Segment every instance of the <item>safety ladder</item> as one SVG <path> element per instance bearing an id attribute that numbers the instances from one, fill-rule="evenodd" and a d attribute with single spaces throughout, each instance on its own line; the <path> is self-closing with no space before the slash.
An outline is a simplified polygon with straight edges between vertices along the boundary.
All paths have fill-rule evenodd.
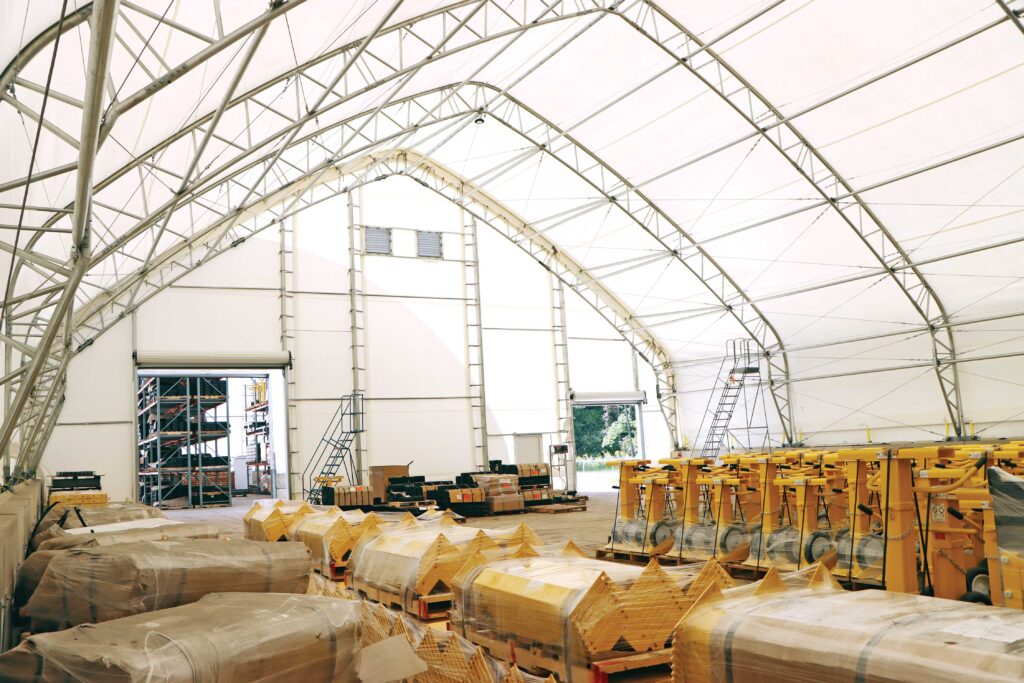
<path id="1" fill-rule="evenodd" d="M 712 392 L 705 415 L 712 415 L 699 452 L 699 457 L 714 457 L 719 453 L 726 436 L 735 411 L 746 384 L 753 382 L 760 386 L 760 371 L 758 354 L 752 348 L 750 339 L 737 339 L 727 341 L 727 352 L 723 360 L 716 383 L 720 380 L 723 384 L 713 411 L 711 407 L 716 395 Z M 728 376 L 723 376 L 726 368 L 728 368 Z M 701 430 L 705 424 L 702 419 Z"/>
<path id="2" fill-rule="evenodd" d="M 350 343 L 353 393 L 362 395 L 366 388 L 365 367 L 365 314 L 364 275 L 365 233 L 361 213 L 361 188 L 347 193 L 349 233 L 349 258 Z M 365 460 L 365 443 L 359 431 L 354 435 L 352 447 L 355 457 L 353 478 L 349 481 L 354 484 L 361 483 L 361 468 Z"/>
<path id="3" fill-rule="evenodd" d="M 364 430 L 363 393 L 356 392 L 342 398 L 313 455 L 310 459 L 303 473 L 303 494 L 308 502 L 315 503 L 322 503 L 322 486 L 340 481 L 339 477 L 344 477 L 348 483 L 355 483 L 355 464 L 353 460 L 352 446 L 359 434 Z"/>
<path id="4" fill-rule="evenodd" d="M 294 281 L 295 265 L 294 216 L 280 221 L 279 226 L 279 316 L 281 350 L 289 354 L 289 359 L 293 356 L 295 339 Z M 291 463 L 297 462 L 299 441 L 297 405 L 296 400 L 298 393 L 294 371 L 290 362 L 284 367 L 284 378 L 286 386 L 287 463 L 275 462 L 275 470 L 280 471 L 291 471 Z M 278 495 L 277 482 L 273 480 L 271 490 L 273 495 Z"/>
<path id="5" fill-rule="evenodd" d="M 464 270 L 467 358 L 467 380 L 472 420 L 472 434 L 475 463 L 484 468 L 488 465 L 488 454 L 483 339 L 477 234 L 476 218 L 471 215 L 463 214 L 463 258 Z"/>

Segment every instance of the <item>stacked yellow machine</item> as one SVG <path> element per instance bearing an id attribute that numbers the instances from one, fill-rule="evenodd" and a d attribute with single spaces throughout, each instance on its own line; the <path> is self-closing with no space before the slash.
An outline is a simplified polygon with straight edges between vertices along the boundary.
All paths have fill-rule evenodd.
<path id="1" fill-rule="evenodd" d="M 656 557 L 681 563 L 716 558 L 733 572 L 756 577 L 773 567 L 781 571 L 797 570 L 822 560 L 838 580 L 849 587 L 868 587 L 1022 608 L 1024 533 L 1024 486 L 1017 474 L 1024 466 L 1024 443 L 990 444 L 775 451 L 725 455 L 714 461 L 697 458 L 669 458 L 655 464 L 644 459 L 622 462 L 618 506 L 608 545 L 598 555 Z"/>

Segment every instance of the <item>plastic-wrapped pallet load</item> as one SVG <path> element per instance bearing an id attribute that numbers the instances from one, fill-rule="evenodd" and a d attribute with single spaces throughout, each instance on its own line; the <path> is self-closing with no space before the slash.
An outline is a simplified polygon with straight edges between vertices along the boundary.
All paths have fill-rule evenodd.
<path id="1" fill-rule="evenodd" d="M 875 590 L 843 591 L 825 568 L 815 567 L 780 578 L 774 571 L 757 583 L 722 591 L 710 587 L 675 628 L 673 644 L 673 682 L 678 683 L 734 682 L 781 683 L 839 682 L 888 683 L 923 680 L 932 683 L 988 683 L 1024 680 L 1024 612 L 925 596 Z"/>
<path id="2" fill-rule="evenodd" d="M 91 622 L 98 622 L 194 602 L 204 595 L 216 592 L 304 592 L 307 588 L 310 565 L 309 550 L 301 544 L 196 539 L 183 541 L 159 541 L 67 550 L 54 557 L 22 612 L 33 620 L 33 630 L 57 628 Z"/>
<path id="3" fill-rule="evenodd" d="M 275 500 L 271 501 L 254 502 L 251 508 L 242 518 L 245 529 L 245 537 L 249 540 L 274 542 L 286 539 L 289 526 L 296 520 L 314 512 L 314 507 L 303 501 L 289 501 Z"/>
<path id="4" fill-rule="evenodd" d="M 518 558 L 479 564 L 460 573 L 456 580 L 453 629 L 497 656 L 513 656 L 523 667 L 553 672 L 563 681 L 590 681 L 589 665 L 598 660 L 657 652 L 667 664 L 670 653 L 666 650 L 675 624 L 708 585 L 733 585 L 725 570 L 713 560 L 697 565 L 665 568 L 653 561 L 644 568 L 570 555 Z"/>
<path id="5" fill-rule="evenodd" d="M 272 593 L 215 593 L 190 604 L 53 633 L 33 635 L 16 648 L 0 656 L 0 680 L 57 683 L 105 681 L 113 682 L 182 683 L 204 682 L 245 683 L 291 681 L 354 683 L 361 636 L 361 614 L 358 602 L 325 597 Z"/>
<path id="6" fill-rule="evenodd" d="M 39 518 L 42 493 L 42 485 L 40 480 L 32 480 L 14 485 L 13 489 L 0 493 L 0 599 L 6 600 L 14 590 L 17 569 L 24 558 L 29 538 Z"/>
<path id="7" fill-rule="evenodd" d="M 206 523 L 188 523 L 162 518 L 151 518 L 68 530 L 55 529 L 55 535 L 39 544 L 37 551 L 48 550 L 67 549 L 85 546 L 92 547 L 142 541 L 193 538 L 225 538 L 229 536 L 224 527 Z"/>
<path id="8" fill-rule="evenodd" d="M 75 508 L 55 507 L 48 512 L 39 523 L 37 533 L 32 537 L 31 545 L 33 549 L 38 548 L 42 542 L 59 534 L 61 529 L 71 529 L 86 526 L 91 527 L 127 521 L 154 518 L 163 518 L 167 516 L 160 510 L 150 506 L 132 503 L 114 503 L 104 506 L 84 506 Z"/>
<path id="9" fill-rule="evenodd" d="M 33 593 L 53 557 L 66 550 L 78 547 L 102 547 L 135 542 L 196 538 L 226 538 L 221 527 L 205 523 L 184 523 L 167 519 L 153 518 L 64 531 L 40 544 L 39 548 L 26 559 L 19 569 L 15 589 L 15 604 L 24 605 Z"/>
<path id="10" fill-rule="evenodd" d="M 465 562 L 479 551 L 522 544 L 543 545 L 543 541 L 524 525 L 508 530 L 493 530 L 464 527 L 443 522 L 400 525 L 385 531 L 375 530 L 364 535 L 353 552 L 349 565 L 352 575 L 351 586 L 371 599 L 392 605 L 421 616 L 433 616 L 424 604 L 436 602 L 446 613 L 453 579 Z"/>
<path id="11" fill-rule="evenodd" d="M 373 513 L 366 514 L 359 511 L 342 511 L 338 508 L 313 512 L 296 518 L 287 529 L 287 540 L 304 543 L 310 550 L 316 569 L 327 576 L 332 576 L 332 566 L 344 567 L 352 550 L 361 535 L 369 529 L 378 526 L 378 516 Z"/>

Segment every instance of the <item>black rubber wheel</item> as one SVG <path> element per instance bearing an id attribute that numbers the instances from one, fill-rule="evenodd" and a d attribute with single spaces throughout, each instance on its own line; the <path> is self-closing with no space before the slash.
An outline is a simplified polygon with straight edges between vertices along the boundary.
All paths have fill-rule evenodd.
<path id="1" fill-rule="evenodd" d="M 969 593 L 976 593 L 987 596 L 990 596 L 989 584 L 988 579 L 989 574 L 987 565 L 983 566 L 978 566 L 967 570 L 965 577 L 966 588 Z"/>
<path id="2" fill-rule="evenodd" d="M 812 564 L 835 547 L 835 543 L 832 532 L 827 529 L 818 529 L 810 534 L 805 540 L 804 545 L 804 560 Z"/>
<path id="3" fill-rule="evenodd" d="M 729 553 L 744 544 L 749 544 L 750 536 L 745 527 L 735 524 L 726 528 L 722 533 L 719 540 L 719 549 L 724 552 Z"/>
<path id="4" fill-rule="evenodd" d="M 973 591 L 968 591 L 958 599 L 964 602 L 992 605 L 991 601 L 987 595 Z"/>

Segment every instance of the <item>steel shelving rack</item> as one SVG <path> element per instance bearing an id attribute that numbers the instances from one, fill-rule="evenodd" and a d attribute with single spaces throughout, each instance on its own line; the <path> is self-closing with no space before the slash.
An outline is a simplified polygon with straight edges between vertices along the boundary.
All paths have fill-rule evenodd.
<path id="1" fill-rule="evenodd" d="M 273 493 L 273 461 L 271 448 L 269 404 L 266 379 L 257 379 L 245 386 L 245 457 L 248 490 L 252 493 L 269 495 Z M 263 485 L 262 475 L 269 475 L 270 481 L 268 486 Z"/>
<path id="2" fill-rule="evenodd" d="M 198 376 L 140 376 L 138 397 L 139 501 L 156 507 L 201 507 L 213 505 L 229 505 L 231 501 L 231 483 L 227 379 Z M 222 443 L 226 452 L 221 454 Z"/>

